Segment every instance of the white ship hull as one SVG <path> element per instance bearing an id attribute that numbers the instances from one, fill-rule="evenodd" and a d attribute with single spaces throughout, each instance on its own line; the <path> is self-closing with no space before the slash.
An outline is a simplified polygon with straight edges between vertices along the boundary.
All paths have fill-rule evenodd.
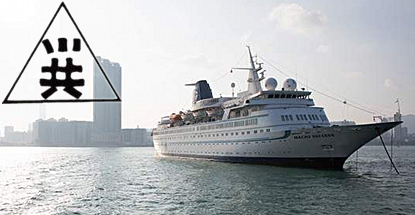
<path id="1" fill-rule="evenodd" d="M 205 79 L 186 86 L 194 86 L 192 108 L 185 113 L 181 112 L 162 117 L 157 127 L 153 131 L 153 140 L 157 155 L 202 158 L 218 161 L 250 163 L 336 169 L 342 169 L 345 160 L 354 152 L 368 142 L 402 122 L 387 122 L 362 125 L 340 126 L 331 126 L 327 116 L 322 107 L 316 107 L 313 100 L 310 96 L 311 92 L 297 89 L 296 81 L 290 78 L 285 80 L 281 89 L 277 90 L 277 80 L 269 77 L 265 82 L 265 90 L 263 90 L 260 82 L 265 79 L 262 63 L 257 63 L 248 47 L 250 63 L 250 68 L 232 68 L 238 70 L 248 70 L 247 91 L 238 93 L 236 97 L 220 97 L 214 98 L 209 85 Z"/>
<path id="2" fill-rule="evenodd" d="M 314 128 L 308 128 L 273 132 L 271 129 L 262 129 L 254 127 L 250 129 L 231 129 L 218 132 L 193 132 L 181 134 L 180 136 L 172 134 L 160 135 L 154 139 L 154 144 L 157 154 L 164 156 L 172 156 L 209 159 L 209 160 L 231 162 L 275 165 L 332 169 L 342 169 L 344 162 L 351 154 L 371 140 L 402 122 L 390 122 L 388 123 L 379 123 L 362 125 L 344 126 L 338 126 Z M 243 130 L 257 130 L 257 132 L 248 134 L 240 135 Z M 222 136 L 222 133 L 228 133 L 228 136 Z"/>

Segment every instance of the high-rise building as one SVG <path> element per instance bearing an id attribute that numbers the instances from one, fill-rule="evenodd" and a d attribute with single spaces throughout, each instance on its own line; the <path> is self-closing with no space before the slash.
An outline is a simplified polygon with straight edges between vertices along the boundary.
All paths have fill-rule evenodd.
<path id="1" fill-rule="evenodd" d="M 9 135 L 14 132 L 14 127 L 12 126 L 5 126 L 4 129 L 4 133 L 5 137 Z"/>
<path id="2" fill-rule="evenodd" d="M 408 137 L 408 128 L 403 126 L 404 125 L 400 124 L 393 129 L 394 133 L 394 139 L 398 144 L 401 143 L 401 144 L 407 141 Z M 395 113 L 394 116 L 393 120 L 396 121 L 406 121 L 402 119 L 402 115 L 401 115 L 400 111 L 399 111 Z"/>
<path id="3" fill-rule="evenodd" d="M 121 129 L 121 102 L 94 102 L 93 105 L 93 126 L 95 134 L 108 133 L 119 133 Z M 94 74 L 93 79 L 94 83 L 93 94 L 94 99 L 115 98 L 115 96 L 111 88 L 102 73 L 97 64 L 94 61 Z M 119 96 L 121 97 L 121 86 L 122 88 L 121 79 L 121 67 L 119 63 L 112 62 L 107 59 L 105 59 L 97 56 L 97 59 L 101 65 L 107 76 L 112 85 Z"/>

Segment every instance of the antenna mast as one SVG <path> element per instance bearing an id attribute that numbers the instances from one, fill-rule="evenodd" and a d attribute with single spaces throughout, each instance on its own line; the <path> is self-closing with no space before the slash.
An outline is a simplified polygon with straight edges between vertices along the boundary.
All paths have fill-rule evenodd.
<path id="1" fill-rule="evenodd" d="M 261 71 L 262 69 L 261 63 L 257 63 L 254 61 L 254 57 L 253 57 L 249 46 L 247 46 L 248 51 L 250 60 L 251 67 L 249 68 L 233 68 L 231 69 L 244 70 L 249 70 L 248 81 L 247 79 L 248 84 L 248 88 L 247 93 L 250 94 L 255 94 L 259 92 L 262 92 L 262 88 L 260 83 L 264 78 L 263 74 L 264 70 L 261 74 L 263 75 L 260 78 L 258 75 L 258 71 Z M 256 64 L 260 65 L 256 68 L 255 64 Z"/>
<path id="2" fill-rule="evenodd" d="M 394 102 L 397 103 L 398 109 L 398 113 L 400 114 L 401 113 L 400 109 L 400 105 L 399 98 L 396 98 L 398 99 Z"/>

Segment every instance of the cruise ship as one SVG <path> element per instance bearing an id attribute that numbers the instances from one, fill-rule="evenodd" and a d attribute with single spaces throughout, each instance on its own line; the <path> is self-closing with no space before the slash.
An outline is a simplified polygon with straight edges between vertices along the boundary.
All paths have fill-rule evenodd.
<path id="1" fill-rule="evenodd" d="M 163 156 L 171 156 L 206 159 L 216 161 L 273 165 L 289 167 L 302 167 L 332 169 L 343 169 L 344 162 L 354 152 L 371 140 L 401 123 L 402 122 L 388 122 L 342 126 L 331 126 L 323 107 L 316 107 L 310 93 L 304 89 L 298 90 L 296 80 L 289 78 L 284 81 L 281 88 L 277 90 L 277 80 L 273 78 L 265 79 L 262 64 L 255 61 L 248 46 L 248 51 L 250 62 L 250 68 L 234 68 L 248 71 L 247 90 L 231 97 L 213 97 L 210 87 L 206 80 L 201 80 L 186 86 L 194 86 L 192 107 L 189 111 L 174 113 L 168 116 L 162 117 L 156 128 L 152 132 L 156 154 Z M 264 90 L 260 84 L 264 80 Z"/>

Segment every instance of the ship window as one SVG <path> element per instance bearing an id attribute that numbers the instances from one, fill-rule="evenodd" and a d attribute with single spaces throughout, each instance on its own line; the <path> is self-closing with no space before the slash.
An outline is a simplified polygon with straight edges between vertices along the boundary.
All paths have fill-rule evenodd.
<path id="1" fill-rule="evenodd" d="M 234 135 L 233 131 L 231 134 L 232 135 Z"/>
<path id="2" fill-rule="evenodd" d="M 293 95 L 289 94 L 285 97 L 287 98 L 291 98 L 292 96 Z"/>
<path id="3" fill-rule="evenodd" d="M 297 96 L 298 95 L 293 95 L 292 97 L 294 100 Z"/>
<path id="4" fill-rule="evenodd" d="M 227 136 L 228 136 L 228 133 L 224 134 Z"/>
<path id="5" fill-rule="evenodd" d="M 238 135 L 238 132 L 236 132 L 235 135 Z"/>
<path id="6" fill-rule="evenodd" d="M 234 122 L 234 127 L 244 126 L 245 122 L 246 121 L 236 121 L 238 122 Z"/>
<path id="7" fill-rule="evenodd" d="M 266 132 L 270 132 L 270 129 L 266 129 Z"/>
<path id="8" fill-rule="evenodd" d="M 273 94 L 269 94 L 268 97 L 270 99 L 274 97 L 274 95 Z"/>
<path id="9" fill-rule="evenodd" d="M 303 115 L 299 115 L 301 120 L 304 120 Z"/>
<path id="10" fill-rule="evenodd" d="M 285 94 L 281 94 L 281 98 L 285 98 L 286 95 Z"/>
<path id="11" fill-rule="evenodd" d="M 246 132 L 241 132 L 241 135 L 244 135 L 245 133 Z"/>
<path id="12" fill-rule="evenodd" d="M 281 116 L 282 121 L 285 121 L 285 117 L 286 116 L 282 115 Z"/>
<path id="13" fill-rule="evenodd" d="M 300 119 L 299 115 L 296 115 L 296 118 L 299 122 L 300 120 Z"/>
<path id="14" fill-rule="evenodd" d="M 247 110 L 246 108 L 242 110 L 242 115 L 244 116 L 248 116 L 249 114 L 248 108 Z"/>
<path id="15" fill-rule="evenodd" d="M 250 134 L 250 131 L 245 132 L 248 134 Z"/>
<path id="16" fill-rule="evenodd" d="M 280 98 L 280 94 L 276 94 L 275 97 L 276 98 Z"/>
<path id="17" fill-rule="evenodd" d="M 293 121 L 293 116 L 291 115 L 289 115 L 290 120 Z"/>
<path id="18" fill-rule="evenodd" d="M 263 133 L 265 131 L 262 129 L 261 128 L 260 133 Z"/>
<path id="19" fill-rule="evenodd" d="M 305 120 L 308 120 L 306 115 L 305 114 L 303 115 Z"/>
<path id="20" fill-rule="evenodd" d="M 257 130 L 254 130 L 255 135 L 257 132 Z"/>

